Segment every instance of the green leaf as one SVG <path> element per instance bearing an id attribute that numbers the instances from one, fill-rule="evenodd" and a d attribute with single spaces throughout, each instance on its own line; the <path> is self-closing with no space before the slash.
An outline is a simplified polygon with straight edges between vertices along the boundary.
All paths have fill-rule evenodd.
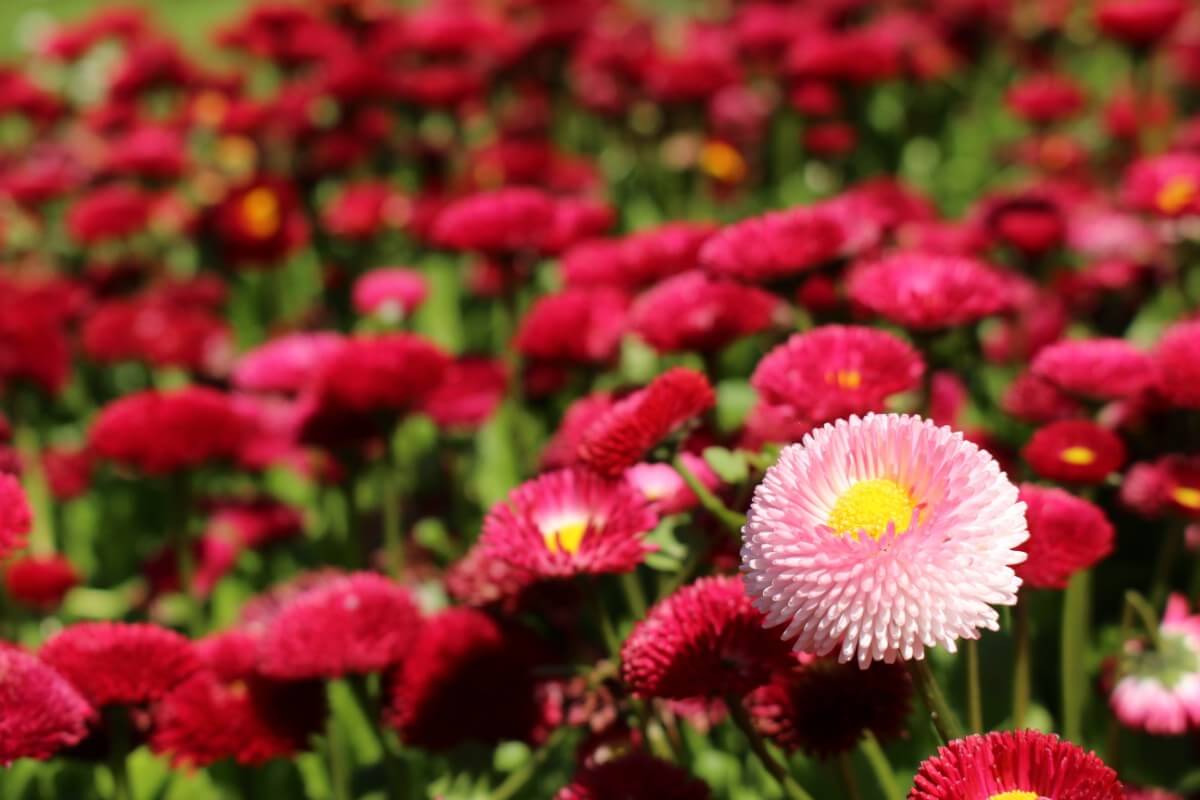
<path id="1" fill-rule="evenodd" d="M 703 456 L 706 462 L 724 483 L 737 484 L 747 480 L 749 473 L 749 466 L 744 456 L 738 451 L 733 451 L 720 447 L 707 447 L 703 452 Z"/>

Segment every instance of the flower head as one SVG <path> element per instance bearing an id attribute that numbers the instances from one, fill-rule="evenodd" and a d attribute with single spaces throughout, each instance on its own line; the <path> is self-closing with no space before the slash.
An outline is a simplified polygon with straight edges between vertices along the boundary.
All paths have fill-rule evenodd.
<path id="1" fill-rule="evenodd" d="M 796 334 L 767 354 L 755 368 L 751 381 L 763 403 L 780 408 L 795 420 L 818 424 L 853 414 L 884 410 L 886 401 L 891 395 L 916 389 L 926 368 L 920 354 L 898 337 L 884 331 L 858 326 L 827 325 L 806 333 Z"/>
<path id="2" fill-rule="evenodd" d="M 676 766 L 640 752 L 634 752 L 606 762 L 585 767 L 577 772 L 570 783 L 559 791 L 554 800 L 610 800 L 615 797 L 624 800 L 709 800 L 711 793 L 707 785 Z"/>
<path id="3" fill-rule="evenodd" d="M 1090 502 L 1058 489 L 1023 483 L 1020 489 L 1021 500 L 1026 504 L 1030 538 L 1019 548 L 1028 554 L 1027 560 L 1016 566 L 1016 573 L 1027 586 L 1036 588 L 1065 589 L 1072 575 L 1093 566 L 1113 552 L 1114 529 L 1101 509 Z"/>
<path id="4" fill-rule="evenodd" d="M 583 469 L 570 468 L 544 474 L 517 487 L 506 500 L 493 507 L 484 520 L 481 543 L 492 555 L 544 577 L 564 577 L 573 575 L 632 571 L 652 548 L 644 540 L 644 536 L 658 521 L 643 498 L 623 480 L 609 480 Z"/>
<path id="5" fill-rule="evenodd" d="M 857 267 L 848 276 L 848 293 L 853 302 L 898 325 L 917 330 L 937 329 L 967 324 L 1010 308 L 1009 284 L 999 272 L 970 257 L 904 251 Z"/>
<path id="6" fill-rule="evenodd" d="M 977 638 L 979 628 L 998 629 L 998 615 L 990 604 L 1013 605 L 1020 582 L 1011 567 L 1025 559 L 1016 548 L 1028 538 L 1023 503 L 993 458 L 960 434 L 912 416 L 871 414 L 823 426 L 784 450 L 756 490 L 744 532 L 742 559 L 747 589 L 769 625 L 787 624 L 783 637 L 795 640 L 794 649 L 823 656 L 837 649 L 841 662 L 855 659 L 865 668 L 872 660 L 922 659 L 926 647 L 942 645 L 953 652 L 957 638 Z"/>
<path id="7" fill-rule="evenodd" d="M 635 301 L 630 314 L 630 329 L 658 352 L 673 352 L 691 350 L 704 352 L 718 350 L 740 338 L 768 328 L 778 318 L 781 304 L 775 296 L 763 290 L 726 280 L 712 279 L 698 271 L 690 271 L 667 279 L 646 291 Z"/>
<path id="8" fill-rule="evenodd" d="M 1054 421 L 1038 429 L 1022 451 L 1022 455 L 1038 475 L 1047 479 L 1078 483 L 1101 483 L 1124 463 L 1126 454 L 1125 445 L 1117 435 L 1102 426 L 1085 419 Z"/>
<path id="9" fill-rule="evenodd" d="M 0 653 L 0 765 L 7 766 L 17 759 L 26 758 L 45 760 L 59 750 L 74 745 L 85 737 L 88 724 L 96 713 L 76 689 L 53 668 L 31 655 L 15 647 L 2 646 Z"/>
<path id="10" fill-rule="evenodd" d="M 23 546 L 31 529 L 33 520 L 32 511 L 24 491 L 18 479 L 12 475 L 0 471 L 0 559 Z"/>
<path id="11" fill-rule="evenodd" d="M 785 668 L 792 659 L 789 646 L 778 634 L 763 627 L 763 617 L 746 594 L 741 579 L 736 577 L 702 578 L 661 600 L 631 632 L 621 650 L 622 678 L 637 696 L 681 699 L 732 694 L 741 696 L 767 681 L 774 669 Z"/>
<path id="12" fill-rule="evenodd" d="M 1125 340 L 1110 338 L 1097 338 L 1084 340 L 1068 340 L 1049 345 L 1038 352 L 1031 365 L 1031 372 L 1069 393 L 1095 399 L 1115 399 L 1135 396 L 1150 387 L 1154 379 L 1149 357 Z"/>
<path id="13" fill-rule="evenodd" d="M 626 327 L 629 300 L 623 291 L 603 287 L 569 289 L 539 298 L 521 320 L 513 345 L 524 356 L 542 361 L 572 364 L 603 364 L 614 358 Z"/>
<path id="14" fill-rule="evenodd" d="M 700 252 L 700 260 L 703 267 L 712 274 L 748 281 L 764 282 L 793 276 L 815 268 L 842 255 L 848 239 L 848 232 L 841 218 L 822 207 L 803 207 L 768 213 L 726 226 L 706 241 Z"/>
<path id="15" fill-rule="evenodd" d="M 1200 156 L 1185 151 L 1141 158 L 1130 165 L 1123 178 L 1121 189 L 1124 203 L 1134 209 L 1169 218 L 1194 215 L 1200 212 Z"/>
<path id="16" fill-rule="evenodd" d="M 1200 319 L 1174 324 L 1165 331 L 1152 353 L 1153 370 L 1156 381 L 1156 387 L 1173 406 L 1200 410 L 1200 358 L 1196 357 L 1200 349 Z"/>
<path id="17" fill-rule="evenodd" d="M 77 623 L 62 630 L 44 644 L 37 655 L 60 673 L 96 708 L 112 704 L 139 704 L 157 700 L 200 667 L 189 641 L 178 633 L 152 624 L 107 622 Z"/>
<path id="18" fill-rule="evenodd" d="M 1200 727 L 1200 614 L 1189 615 L 1187 598 L 1176 593 L 1169 600 L 1158 634 L 1158 647 L 1149 648 L 1139 641 L 1127 641 L 1118 669 L 1118 680 L 1113 688 L 1110 703 L 1117 717 L 1123 724 L 1155 734 L 1181 734 Z"/>
<path id="19" fill-rule="evenodd" d="M 311 382 L 325 360 L 342 348 L 346 340 L 342 335 L 331 332 L 290 333 L 271 340 L 244 354 L 238 362 L 233 374 L 233 386 L 246 391 L 297 394 Z"/>
<path id="20" fill-rule="evenodd" d="M 60 604 L 65 594 L 79 582 L 79 575 L 69 560 L 60 555 L 39 556 L 31 555 L 10 562 L 3 568 L 4 586 L 10 597 L 22 604 L 43 611 L 52 611 Z"/>
<path id="21" fill-rule="evenodd" d="M 288 599 L 265 627 L 259 642 L 259 669 L 266 676 L 285 679 L 330 678 L 381 671 L 398 663 L 409 653 L 420 626 L 419 612 L 407 590 L 378 574 L 360 572 L 330 578 Z"/>
<path id="22" fill-rule="evenodd" d="M 428 292 L 427 282 L 419 271 L 400 267 L 377 268 L 365 273 L 355 281 L 353 289 L 353 305 L 359 314 L 374 315 L 387 320 L 399 320 L 408 316 L 424 302 Z"/>
<path id="23" fill-rule="evenodd" d="M 953 741 L 939 749 L 937 754 L 921 763 L 909 800 L 1039 800 L 1044 797 L 1052 797 L 1056 800 L 1123 800 L 1124 794 L 1116 773 L 1093 754 L 1054 735 L 1031 730 L 972 735 Z"/>
<path id="24" fill-rule="evenodd" d="M 717 228 L 710 223 L 675 222 L 615 239 L 585 241 L 573 247 L 562 256 L 562 269 L 567 286 L 610 286 L 633 289 L 651 285 L 670 276 L 693 269 L 699 264 L 699 250 Z"/>

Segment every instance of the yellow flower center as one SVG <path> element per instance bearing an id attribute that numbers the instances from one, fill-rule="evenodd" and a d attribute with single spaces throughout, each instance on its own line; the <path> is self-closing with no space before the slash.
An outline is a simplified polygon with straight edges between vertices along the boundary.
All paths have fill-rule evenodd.
<path id="1" fill-rule="evenodd" d="M 1065 449 L 1059 454 L 1062 461 L 1068 464 L 1078 466 L 1084 466 L 1092 464 L 1096 459 L 1096 453 L 1090 448 L 1083 446 L 1072 446 Z"/>
<path id="2" fill-rule="evenodd" d="M 746 162 L 737 150 L 724 142 L 711 141 L 704 144 L 699 155 L 699 163 L 704 172 L 711 177 L 726 183 L 737 183 L 746 175 Z"/>
<path id="3" fill-rule="evenodd" d="M 1171 492 L 1171 496 L 1178 504 L 1187 508 L 1200 510 L 1200 489 L 1187 486 L 1177 486 Z"/>
<path id="4" fill-rule="evenodd" d="M 572 555 L 578 552 L 588 526 L 588 521 L 585 519 L 561 524 L 543 532 L 544 541 L 547 549 L 554 553 L 565 552 Z"/>
<path id="5" fill-rule="evenodd" d="M 1167 181 L 1157 194 L 1155 200 L 1157 206 L 1162 213 L 1173 214 L 1178 213 L 1191 203 L 1200 189 L 1195 180 L 1187 176 L 1176 176 Z"/>
<path id="6" fill-rule="evenodd" d="M 830 371 L 825 374 L 825 382 L 830 385 L 836 386 L 842 389 L 854 390 L 860 387 L 862 382 L 862 376 L 860 372 L 856 370 L 851 369 L 847 370 L 842 370 Z"/>
<path id="7" fill-rule="evenodd" d="M 276 195 L 271 189 L 264 187 L 258 187 L 248 192 L 241 201 L 241 209 L 243 222 L 251 235 L 257 238 L 268 238 L 278 231 L 281 217 L 279 200 Z"/>
<path id="8" fill-rule="evenodd" d="M 991 796 L 988 800 L 1039 800 L 1039 796 L 1036 792 L 1017 790 L 1013 790 L 997 794 Z"/>
<path id="9" fill-rule="evenodd" d="M 897 533 L 903 533 L 909 529 L 916 504 L 906 489 L 890 479 L 879 478 L 860 481 L 842 493 L 835 503 L 826 523 L 839 535 L 847 534 L 856 538 L 859 531 L 863 531 L 877 540 L 887 531 L 889 524 L 894 524 Z"/>

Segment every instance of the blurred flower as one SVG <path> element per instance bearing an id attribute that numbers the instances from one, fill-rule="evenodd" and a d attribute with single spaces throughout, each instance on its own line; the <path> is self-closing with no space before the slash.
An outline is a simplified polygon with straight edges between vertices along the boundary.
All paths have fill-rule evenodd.
<path id="1" fill-rule="evenodd" d="M 673 276 L 650 288 L 637 298 L 630 313 L 630 330 L 659 352 L 676 352 L 688 350 L 707 352 L 718 350 L 743 337 L 766 329 L 779 319 L 783 307 L 776 297 L 765 291 L 726 280 L 708 278 L 703 272 L 693 271 Z"/>
<path id="2" fill-rule="evenodd" d="M 492 507 L 484 521 L 480 542 L 491 555 L 543 577 L 565 577 L 573 575 L 632 571 L 652 548 L 643 538 L 658 520 L 642 497 L 623 481 L 610 481 L 582 469 L 567 469 L 544 474 L 517 487 L 505 500 Z"/>
<path id="3" fill-rule="evenodd" d="M 385 182 L 377 181 L 364 181 L 346 185 L 325 208 L 322 215 L 322 222 L 325 228 L 335 235 L 346 239 L 359 240 L 368 239 L 386 230 L 400 229 L 406 226 L 411 216 L 412 211 L 409 199 Z"/>
<path id="4" fill-rule="evenodd" d="M 56 447 L 43 450 L 41 455 L 42 465 L 50 491 L 56 501 L 66 502 L 85 494 L 91 486 L 92 476 L 95 460 L 93 453 L 85 446 L 76 447 Z"/>
<path id="5" fill-rule="evenodd" d="M 1134 162 L 1127 168 L 1120 187 L 1123 201 L 1131 208 L 1170 218 L 1200 213 L 1200 155 L 1188 153 L 1168 153 L 1161 155 L 1145 157 Z"/>
<path id="6" fill-rule="evenodd" d="M 1147 517 L 1157 517 L 1169 512 L 1192 518 L 1200 518 L 1200 457 L 1170 454 L 1151 462 L 1140 462 L 1132 465 L 1126 473 L 1121 489 L 1121 500 L 1126 506 Z"/>
<path id="7" fill-rule="evenodd" d="M 125 184 L 112 184 L 90 190 L 71 205 L 66 218 L 67 230 L 81 245 L 94 245 L 115 239 L 126 238 L 143 231 L 149 223 L 153 209 L 153 198 L 144 191 Z"/>
<path id="8" fill-rule="evenodd" d="M 32 527 L 33 519 L 32 510 L 19 480 L 14 476 L 0 472 L 0 559 L 23 546 Z"/>
<path id="9" fill-rule="evenodd" d="M 638 463 L 624 470 L 624 478 L 649 501 L 655 513 L 663 516 L 682 512 L 697 505 L 699 500 L 672 465 L 663 463 Z M 702 458 L 684 451 L 680 456 L 689 470 L 710 492 L 720 484 L 720 479 Z"/>
<path id="10" fill-rule="evenodd" d="M 921 762 L 909 800 L 957 800 L 964 797 L 1025 799 L 1048 795 L 1084 798 L 1091 800 L 1122 800 L 1124 793 L 1116 773 L 1093 754 L 1054 735 L 1031 730 L 1022 730 L 973 735 L 953 741 L 940 748 L 936 755 Z"/>
<path id="11" fill-rule="evenodd" d="M 788 623 L 783 634 L 797 650 L 823 656 L 837 649 L 840 662 L 856 659 L 863 669 L 873 661 L 923 659 L 925 648 L 939 643 L 953 652 L 958 637 L 977 638 L 979 628 L 998 629 L 998 614 L 989 604 L 1013 605 L 1020 582 L 1012 568 L 1026 557 L 1015 548 L 1028 538 L 1023 504 L 992 456 L 952 431 L 911 416 L 869 414 L 822 427 L 786 449 L 756 489 L 744 532 L 742 559 L 747 589 L 771 626 Z M 969 557 L 974 568 L 964 572 L 958 564 Z"/>
<path id="12" fill-rule="evenodd" d="M 1089 420 L 1081 419 L 1069 419 L 1051 422 L 1038 429 L 1023 449 L 1022 456 L 1039 476 L 1049 479 L 1075 483 L 1102 483 L 1125 462 L 1126 448 L 1119 436 Z"/>
<path id="13" fill-rule="evenodd" d="M 286 334 L 271 340 L 244 354 L 237 363 L 232 376 L 234 387 L 248 391 L 265 392 L 298 393 L 312 382 L 326 360 L 342 348 L 346 340 L 340 333 L 322 332 Z"/>
<path id="14" fill-rule="evenodd" d="M 739 577 L 707 577 L 680 589 L 657 603 L 629 634 L 621 650 L 622 678 L 636 695 L 645 698 L 739 697 L 768 681 L 773 669 L 786 667 L 792 659 L 789 646 L 774 632 L 763 627 L 763 615 L 755 609 Z"/>
<path id="15" fill-rule="evenodd" d="M 699 263 L 700 249 L 716 230 L 716 226 L 710 223 L 675 222 L 615 239 L 600 239 L 581 242 L 565 252 L 561 260 L 563 276 L 568 286 L 609 286 L 632 289 L 650 286 L 668 277 L 694 269 Z"/>
<path id="16" fill-rule="evenodd" d="M 1006 103 L 1012 112 L 1026 121 L 1038 125 L 1045 125 L 1065 120 L 1077 115 L 1083 110 L 1085 103 L 1084 93 L 1072 79 L 1062 75 L 1046 72 L 1025 77 L 1010 87 L 1006 95 Z"/>
<path id="17" fill-rule="evenodd" d="M 1043 348 L 1035 357 L 1031 366 L 1032 373 L 1050 382 L 1066 392 L 1092 399 L 1114 399 L 1135 396 L 1151 386 L 1153 379 L 1150 358 L 1127 341 L 1113 338 L 1096 338 L 1090 339 L 1061 341 Z"/>
<path id="18" fill-rule="evenodd" d="M 379 268 L 366 272 L 355 281 L 353 289 L 353 301 L 355 309 L 359 314 L 376 316 L 393 323 L 404 319 L 425 301 L 428 290 L 426 280 L 420 272 L 412 269 L 395 267 L 391 268 Z"/>
<path id="19" fill-rule="evenodd" d="M 1169 599 L 1157 636 L 1157 645 L 1148 646 L 1138 639 L 1125 642 L 1118 670 L 1118 677 L 1110 698 L 1110 704 L 1121 724 L 1157 735 L 1178 735 L 1200 727 L 1200 614 L 1189 616 L 1187 597 L 1174 593 Z"/>
<path id="20" fill-rule="evenodd" d="M 722 228 L 706 241 L 700 251 L 700 263 L 710 273 L 739 280 L 763 282 L 792 276 L 817 267 L 840 256 L 848 238 L 843 221 L 822 206 L 797 208 L 769 213 L 737 222 Z"/>
<path id="21" fill-rule="evenodd" d="M 1026 587 L 1066 590 L 1071 577 L 1077 572 L 1089 569 L 1112 553 L 1114 542 L 1114 531 L 1103 510 L 1092 503 L 1056 488 L 1048 488 L 1026 483 L 1020 486 L 1020 499 L 1025 502 L 1030 538 L 1018 548 L 1028 554 L 1027 560 L 1014 568 Z"/>
<path id="22" fill-rule="evenodd" d="M 308 240 L 308 226 L 292 185 L 279 177 L 261 176 L 228 192 L 219 203 L 207 212 L 203 225 L 217 240 L 223 258 L 231 264 L 262 268 L 278 266 L 289 255 Z"/>
<path id="23" fill-rule="evenodd" d="M 112 622 L 82 622 L 66 627 L 43 644 L 38 654 L 39 658 L 59 672 L 97 709 L 110 705 L 136 705 L 158 700 L 200 667 L 188 640 L 178 633 L 152 624 Z"/>
<path id="24" fill-rule="evenodd" d="M 73 687 L 52 668 L 33 656 L 15 647 L 0 647 L 0 672 L 3 676 L 3 689 L 0 693 L 0 765 L 7 767 L 17 760 L 25 758 L 45 760 L 61 749 L 75 745 L 84 738 L 95 712 Z"/>
<path id="25" fill-rule="evenodd" d="M 925 366 L 920 354 L 903 340 L 885 331 L 859 326 L 826 325 L 806 333 L 795 334 L 771 351 L 758 363 L 751 377 L 751 385 L 758 391 L 760 400 L 796 421 L 814 425 L 855 414 L 885 410 L 887 399 L 893 395 L 918 388 Z"/>
<path id="26" fill-rule="evenodd" d="M 1200 358 L 1196 357 L 1200 350 L 1200 320 L 1174 323 L 1166 329 L 1151 355 L 1156 387 L 1173 406 L 1200 410 Z"/>
<path id="27" fill-rule="evenodd" d="M 37 556 L 29 555 L 11 561 L 3 568 L 4 587 L 9 597 L 26 606 L 45 612 L 52 611 L 58 607 L 66 593 L 79 583 L 79 574 L 67 558 L 60 555 Z"/>
<path id="28" fill-rule="evenodd" d="M 349 338 L 320 361 L 313 379 L 313 398 L 323 413 L 347 413 L 360 414 L 403 411 L 417 407 L 436 387 L 450 364 L 449 357 L 431 342 L 417 335 L 404 332 L 372 336 L 357 336 Z"/>
<path id="29" fill-rule="evenodd" d="M 848 292 L 853 302 L 894 323 L 917 330 L 939 329 L 967 324 L 1010 308 L 1011 301 L 1006 283 L 1000 274 L 980 261 L 968 257 L 909 252 L 896 254 L 856 266 L 848 276 Z"/>
<path id="30" fill-rule="evenodd" d="M 434 241 L 444 247 L 501 255 L 556 253 L 576 242 L 603 233 L 611 221 L 604 207 L 582 204 L 578 201 L 558 199 L 534 188 L 506 188 L 490 192 L 473 195 L 451 204 L 438 215 L 433 232 Z"/>
<path id="31" fill-rule="evenodd" d="M 1150 47 L 1166 36 L 1173 30 L 1188 8 L 1184 0 L 1103 0 L 1095 6 L 1095 20 L 1098 27 L 1105 35 L 1135 47 Z"/>
<path id="32" fill-rule="evenodd" d="M 610 288 L 575 288 L 539 297 L 521 320 L 512 345 L 525 357 L 544 361 L 571 364 L 602 364 L 614 358 L 627 323 L 626 318 L 629 301 L 623 291 Z"/>
<path id="33" fill-rule="evenodd" d="M 708 800 L 712 796 L 708 786 L 679 767 L 641 752 L 635 751 L 603 763 L 587 766 L 577 771 L 569 784 L 556 793 L 554 800 L 606 800 L 619 797 L 625 800 Z"/>
<path id="34" fill-rule="evenodd" d="M 463 357 L 451 363 L 440 382 L 424 400 L 421 409 L 440 427 L 446 429 L 473 429 L 484 425 L 496 412 L 504 398 L 509 382 L 506 366 L 499 361 L 482 357 Z"/>
<path id="35" fill-rule="evenodd" d="M 617 398 L 609 392 L 595 392 L 573 400 L 564 413 L 557 429 L 542 450 L 541 465 L 545 468 L 559 468 L 569 466 L 578 462 L 580 444 L 591 425 L 612 409 L 617 402 Z"/>
<path id="36" fill-rule="evenodd" d="M 407 590 L 382 576 L 364 571 L 328 578 L 288 599 L 264 627 L 258 646 L 260 671 L 267 676 L 280 679 L 331 678 L 382 671 L 402 662 L 410 653 L 421 624 L 419 612 Z"/>

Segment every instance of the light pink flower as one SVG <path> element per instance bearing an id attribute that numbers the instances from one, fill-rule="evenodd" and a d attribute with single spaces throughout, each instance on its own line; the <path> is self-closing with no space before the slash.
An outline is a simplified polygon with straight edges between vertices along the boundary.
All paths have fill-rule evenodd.
<path id="1" fill-rule="evenodd" d="M 1119 720 L 1126 726 L 1143 729 L 1152 734 L 1181 734 L 1200 727 L 1200 614 L 1189 615 L 1187 598 L 1176 593 L 1169 599 L 1159 632 L 1160 646 L 1150 654 L 1139 640 L 1126 642 L 1118 679 L 1110 698 L 1111 707 Z"/>
<path id="2" fill-rule="evenodd" d="M 958 638 L 978 638 L 978 628 L 998 629 L 998 613 L 990 605 L 1013 605 L 1021 582 L 1011 567 L 1026 559 L 1016 548 L 1028 538 L 1024 503 L 993 457 L 952 430 L 914 416 L 871 414 L 825 425 L 784 450 L 757 489 L 744 531 L 742 558 L 746 586 L 769 626 L 787 624 L 783 634 L 797 651 L 825 655 L 837 650 L 840 662 L 856 659 L 862 668 L 877 660 L 922 659 L 926 648 L 941 645 L 953 653 Z"/>
<path id="3" fill-rule="evenodd" d="M 416 270 L 397 267 L 373 269 L 356 280 L 353 289 L 353 303 L 356 311 L 363 315 L 373 314 L 389 321 L 398 321 L 411 313 L 423 303 L 427 295 L 427 285 L 424 276 Z"/>
<path id="4" fill-rule="evenodd" d="M 625 480 L 648 501 L 655 512 L 662 515 L 678 513 L 694 507 L 699 500 L 672 465 L 663 463 L 638 463 L 624 471 Z M 681 456 L 688 468 L 706 488 L 713 490 L 719 485 L 720 479 L 701 457 L 684 452 Z"/>
<path id="5" fill-rule="evenodd" d="M 310 382 L 328 357 L 340 350 L 344 343 L 344 338 L 339 334 L 328 332 L 288 334 L 267 342 L 242 356 L 234 370 L 233 383 L 236 388 L 247 391 L 297 393 Z"/>

